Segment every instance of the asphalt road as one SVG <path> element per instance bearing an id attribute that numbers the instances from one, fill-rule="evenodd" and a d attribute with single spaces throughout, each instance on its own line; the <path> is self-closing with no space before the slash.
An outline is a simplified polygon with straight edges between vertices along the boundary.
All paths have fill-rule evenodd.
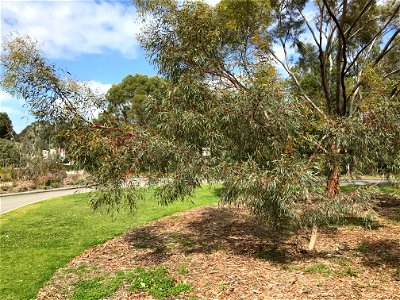
<path id="1" fill-rule="evenodd" d="M 46 191 L 30 193 L 31 192 L 11 195 L 0 195 L 0 214 L 31 204 L 37 202 L 47 199 L 51 198 L 79 193 L 88 192 L 92 190 L 89 188 L 75 188 L 71 189 L 62 189 Z"/>
<path id="2" fill-rule="evenodd" d="M 11 195 L 0 195 L 0 214 L 40 201 L 56 197 L 92 191 L 90 190 L 92 189 L 83 187 L 73 188 L 66 189 L 62 188 L 54 190 L 45 191 L 39 192 L 30 192 Z M 387 183 L 387 180 L 377 179 L 366 179 L 364 180 L 354 180 L 356 181 L 341 180 L 341 184 L 354 184 L 359 185 L 378 184 Z M 148 180 L 143 178 L 132 178 L 131 184 L 144 187 L 148 185 Z"/>

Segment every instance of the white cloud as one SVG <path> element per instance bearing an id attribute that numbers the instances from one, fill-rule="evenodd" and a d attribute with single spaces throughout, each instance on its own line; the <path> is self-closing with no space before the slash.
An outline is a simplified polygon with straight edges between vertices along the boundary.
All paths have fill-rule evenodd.
<path id="1" fill-rule="evenodd" d="M 220 2 L 220 0 L 205 0 L 204 2 L 208 3 L 210 5 L 214 6 Z"/>
<path id="2" fill-rule="evenodd" d="M 3 36 L 13 32 L 30 35 L 44 45 L 46 55 L 53 59 L 62 58 L 73 58 L 82 54 L 98 54 L 110 51 L 114 51 L 126 57 L 133 58 L 137 55 L 138 44 L 136 36 L 141 26 L 136 20 L 135 8 L 130 1 L 97 1 L 91 0 L 69 1 L 40 1 L 29 0 L 25 1 L 1 1 L 1 32 Z"/>
<path id="3" fill-rule="evenodd" d="M 101 94 L 104 94 L 111 88 L 112 84 L 107 84 L 92 80 L 91 80 L 87 82 L 88 85 L 92 90 Z"/>

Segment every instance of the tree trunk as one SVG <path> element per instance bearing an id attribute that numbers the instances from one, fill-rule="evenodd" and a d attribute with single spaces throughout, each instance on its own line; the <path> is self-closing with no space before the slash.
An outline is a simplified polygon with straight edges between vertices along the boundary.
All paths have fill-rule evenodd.
<path id="1" fill-rule="evenodd" d="M 327 180 L 327 184 L 326 188 L 327 192 L 327 195 L 331 197 L 335 196 L 339 193 L 339 189 L 340 167 L 338 163 L 335 163 L 333 167 L 330 171 Z"/>
<path id="2" fill-rule="evenodd" d="M 314 224 L 313 223 L 311 235 L 308 247 L 309 252 L 310 251 L 314 250 L 314 249 L 316 242 L 317 239 L 318 227 Z"/>

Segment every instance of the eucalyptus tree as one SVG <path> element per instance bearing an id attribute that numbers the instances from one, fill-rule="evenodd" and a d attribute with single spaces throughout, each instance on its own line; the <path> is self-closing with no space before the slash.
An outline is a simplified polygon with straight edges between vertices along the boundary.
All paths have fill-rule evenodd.
<path id="1" fill-rule="evenodd" d="M 223 182 L 222 202 L 243 205 L 265 220 L 276 225 L 313 228 L 309 249 L 314 247 L 318 226 L 337 221 L 350 214 L 367 216 L 370 211 L 369 197 L 360 190 L 352 194 L 339 193 L 339 178 L 342 167 L 351 161 L 354 168 L 376 163 L 384 156 L 399 155 L 399 101 L 392 78 L 398 73 L 387 68 L 386 60 L 397 47 L 398 28 L 395 2 L 381 5 L 371 1 L 340 3 L 332 1 L 315 2 L 316 16 L 309 20 L 307 11 L 312 1 L 223 0 L 215 8 L 201 2 L 179 2 L 172 0 L 137 0 L 136 5 L 146 24 L 140 40 L 151 62 L 170 83 L 168 93 L 145 98 L 142 111 L 147 122 L 140 124 L 117 124 L 106 118 L 97 120 L 89 118 L 86 113 L 93 105 L 104 106 L 104 102 L 75 81 L 69 80 L 44 58 L 31 40 L 22 37 L 6 42 L 2 62 L 5 71 L 2 82 L 5 89 L 23 96 L 38 116 L 51 119 L 62 119 L 70 124 L 64 134 L 71 136 L 74 159 L 91 171 L 102 192 L 91 201 L 94 207 L 120 208 L 123 204 L 133 207 L 139 191 L 124 188 L 129 184 L 129 177 L 147 168 L 154 180 L 169 177 L 157 191 L 162 203 L 184 198 L 205 180 Z M 290 79 L 280 78 L 276 63 L 288 74 Z M 304 36 L 306 30 L 311 31 L 311 41 Z M 320 179 L 325 177 L 327 184 L 323 187 Z M 373 31 L 365 24 L 375 24 Z M 298 54 L 289 56 L 295 48 Z M 381 93 L 376 93 L 376 86 L 381 88 Z M 84 100 L 85 105 L 76 105 Z"/>
<path id="2" fill-rule="evenodd" d="M 119 84 L 115 84 L 110 88 L 106 94 L 107 105 L 106 114 L 102 117 L 107 117 L 106 115 L 110 114 L 115 117 L 121 122 L 126 122 L 135 123 L 141 125 L 145 124 L 147 121 L 145 112 L 144 112 L 146 100 L 150 97 L 158 97 L 165 96 L 168 90 L 167 83 L 164 79 L 157 76 L 150 77 L 140 74 L 128 75 Z"/>
<path id="3" fill-rule="evenodd" d="M 223 201 L 244 203 L 261 216 L 285 223 L 313 225 L 313 238 L 316 236 L 317 225 L 343 216 L 367 197 L 358 195 L 352 199 L 339 193 L 340 172 L 350 163 L 355 170 L 384 163 L 394 168 L 394 158 L 399 154 L 399 102 L 398 83 L 395 79 L 400 68 L 387 68 L 386 60 L 394 59 L 398 44 L 400 3 L 393 1 L 323 1 L 284 0 L 280 1 L 246 0 L 240 1 L 222 0 L 214 9 L 201 2 L 180 2 L 165 0 L 136 0 L 139 10 L 148 21 L 141 42 L 151 60 L 161 73 L 175 83 L 175 92 L 186 91 L 178 100 L 191 102 L 190 118 L 181 113 L 189 109 L 187 105 L 175 106 L 179 113 L 175 118 L 190 128 L 201 119 L 207 136 L 199 142 L 211 148 L 213 168 L 225 185 Z M 283 87 L 273 69 L 277 66 L 288 75 L 287 86 Z M 318 188 L 318 179 L 326 175 L 326 193 Z M 204 112 L 193 106 L 197 95 L 200 105 L 210 105 Z M 174 122 L 161 121 L 169 130 Z M 186 142 L 191 140 L 190 135 L 182 139 Z"/>

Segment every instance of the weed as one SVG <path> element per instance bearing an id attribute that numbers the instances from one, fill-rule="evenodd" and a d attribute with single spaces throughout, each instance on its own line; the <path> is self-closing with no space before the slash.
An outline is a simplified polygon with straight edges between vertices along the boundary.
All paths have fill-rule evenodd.
<path id="1" fill-rule="evenodd" d="M 348 267 L 343 271 L 342 275 L 344 276 L 357 277 L 359 276 L 359 272 L 358 271 L 351 268 L 352 267 Z"/>
<path id="2" fill-rule="evenodd" d="M 218 291 L 221 292 L 227 289 L 228 285 L 224 283 L 220 283 L 219 285 L 218 283 Z"/>
<path id="3" fill-rule="evenodd" d="M 174 215 L 169 218 L 174 219 L 179 219 L 180 217 L 181 216 Z"/>
<path id="4" fill-rule="evenodd" d="M 194 296 L 190 296 L 186 299 L 189 300 L 197 300 L 198 298 Z"/>
<path id="5" fill-rule="evenodd" d="M 216 251 L 222 250 L 224 249 L 224 245 L 223 247 L 222 243 L 217 243 L 211 246 L 211 250 Z"/>
<path id="6" fill-rule="evenodd" d="M 188 273 L 188 271 L 185 265 L 186 264 L 180 264 L 178 267 L 178 272 L 180 275 L 184 275 Z"/>
<path id="7" fill-rule="evenodd" d="M 393 277 L 396 281 L 400 281 L 400 268 L 399 266 L 393 276 Z"/>
<path id="8" fill-rule="evenodd" d="M 192 247 L 194 244 L 194 242 L 192 241 L 186 240 L 188 241 L 183 241 L 181 242 L 182 246 L 188 247 Z"/>
<path id="9" fill-rule="evenodd" d="M 161 267 L 154 269 L 149 269 L 137 268 L 127 274 L 125 278 L 131 283 L 131 288 L 133 291 L 142 290 L 147 292 L 154 297 L 161 299 L 171 296 L 175 296 L 183 292 L 187 292 L 192 290 L 192 286 L 186 283 L 176 283 L 172 278 L 168 276 L 168 273 L 166 269 Z"/>
<path id="10" fill-rule="evenodd" d="M 365 242 L 361 242 L 363 243 L 358 244 L 357 249 L 357 251 L 362 252 L 360 253 L 364 253 L 368 252 L 368 247 L 366 243 Z"/>
<path id="11" fill-rule="evenodd" d="M 164 247 L 156 247 L 153 252 L 155 254 L 159 254 L 164 253 L 165 250 Z"/>
<path id="12" fill-rule="evenodd" d="M 317 273 L 321 274 L 325 276 L 329 276 L 331 274 L 331 270 L 329 266 L 323 263 L 318 263 L 306 268 L 305 267 L 305 272 L 313 273 Z"/>

